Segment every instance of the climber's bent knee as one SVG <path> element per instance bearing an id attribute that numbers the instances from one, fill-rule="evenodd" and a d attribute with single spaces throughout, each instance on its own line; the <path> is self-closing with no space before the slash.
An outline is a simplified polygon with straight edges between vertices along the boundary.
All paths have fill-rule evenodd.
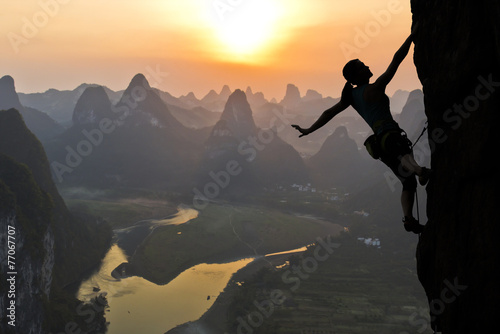
<path id="1" fill-rule="evenodd" d="M 415 192 L 417 187 L 417 183 L 416 178 L 414 174 L 412 174 L 412 175 L 406 178 L 402 181 L 403 189 L 403 191 L 410 191 Z"/>

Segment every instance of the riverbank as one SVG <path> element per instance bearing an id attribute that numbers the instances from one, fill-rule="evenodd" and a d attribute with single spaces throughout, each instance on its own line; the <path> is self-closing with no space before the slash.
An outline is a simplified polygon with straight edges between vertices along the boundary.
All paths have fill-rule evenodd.
<path id="1" fill-rule="evenodd" d="M 194 334 L 198 333 L 211 334 L 219 334 L 227 332 L 226 324 L 228 308 L 230 306 L 237 291 L 240 287 L 241 283 L 251 278 L 263 268 L 275 268 L 284 264 L 292 254 L 282 254 L 265 257 L 259 257 L 249 264 L 235 273 L 230 280 L 225 288 L 217 298 L 215 302 L 210 308 L 201 318 L 195 321 L 186 323 L 169 330 L 164 334 Z"/>
<path id="2" fill-rule="evenodd" d="M 157 284 L 166 284 L 183 271 L 200 263 L 220 263 L 239 258 L 254 257 L 298 248 L 315 242 L 317 237 L 337 234 L 344 229 L 340 225 L 265 208 L 246 206 L 236 206 L 211 204 L 199 214 L 197 218 L 181 225 L 159 227 L 144 240 L 140 245 L 126 267 L 127 275 L 137 275 Z"/>
<path id="3" fill-rule="evenodd" d="M 246 270 L 241 270 L 227 286 L 217 303 L 197 321 L 177 327 L 167 334 L 185 334 L 206 333 L 211 334 L 232 333 L 265 333 L 288 334 L 313 333 L 346 333 L 359 334 L 374 333 L 387 334 L 419 331 L 423 333 L 429 333 L 431 329 L 427 325 L 429 320 L 424 291 L 420 288 L 414 267 L 414 260 L 410 254 L 387 252 L 375 247 L 368 247 L 351 235 L 344 234 L 334 240 L 339 247 L 315 266 L 309 259 L 328 254 L 316 251 L 317 247 L 311 247 L 297 257 L 292 257 L 289 261 L 305 269 L 300 273 L 289 266 L 277 271 L 271 270 L 258 270 L 269 268 L 256 263 L 252 274 L 242 277 Z M 273 291 L 278 291 L 283 298 L 273 299 Z M 274 307 L 269 307 L 269 299 L 275 303 Z M 284 276 L 287 272 L 297 273 L 291 276 Z"/>

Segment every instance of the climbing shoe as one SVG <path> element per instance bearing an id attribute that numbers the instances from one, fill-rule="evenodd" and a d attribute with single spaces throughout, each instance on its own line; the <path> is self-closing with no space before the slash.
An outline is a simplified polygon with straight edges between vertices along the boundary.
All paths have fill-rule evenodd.
<path id="1" fill-rule="evenodd" d="M 426 185 L 430 178 L 432 174 L 432 170 L 429 169 L 425 167 L 422 167 L 422 174 L 418 177 L 420 185 L 424 186 L 425 185 Z"/>
<path id="2" fill-rule="evenodd" d="M 415 218 L 405 216 L 403 219 L 404 227 L 407 232 L 412 232 L 416 234 L 419 234 L 423 232 L 425 226 L 420 224 L 419 223 Z"/>

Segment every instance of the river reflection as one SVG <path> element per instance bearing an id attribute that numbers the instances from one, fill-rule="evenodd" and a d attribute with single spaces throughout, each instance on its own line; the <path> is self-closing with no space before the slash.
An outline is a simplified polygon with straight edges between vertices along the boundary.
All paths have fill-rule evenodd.
<path id="1" fill-rule="evenodd" d="M 180 225 L 198 217 L 199 212 L 196 210 L 188 207 L 182 206 L 180 206 L 178 212 L 174 215 L 173 216 L 158 220 L 152 220 L 151 222 L 154 226 L 171 225 Z"/>
<path id="2" fill-rule="evenodd" d="M 138 333 L 164 333 L 178 325 L 199 319 L 215 301 L 216 297 L 221 293 L 234 273 L 255 259 L 246 259 L 224 264 L 199 264 L 183 272 L 166 285 L 157 285 L 139 277 L 131 277 L 120 280 L 114 279 L 111 275 L 111 271 L 119 264 L 128 260 L 121 249 L 117 245 L 113 245 L 105 258 L 99 271 L 81 285 L 78 295 L 79 300 L 86 301 L 100 293 L 106 292 L 110 308 L 106 315 L 106 319 L 110 323 L 108 333 L 113 334 Z M 99 288 L 99 292 L 93 291 Z"/>

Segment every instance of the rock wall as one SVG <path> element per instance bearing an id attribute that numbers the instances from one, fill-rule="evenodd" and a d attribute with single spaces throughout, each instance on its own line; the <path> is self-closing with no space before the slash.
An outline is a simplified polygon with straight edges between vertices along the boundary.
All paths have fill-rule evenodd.
<path id="1" fill-rule="evenodd" d="M 0 154 L 0 217 L 0 264 L 2 268 L 0 290 L 0 333 L 39 333 L 45 318 L 47 309 L 45 301 L 49 299 L 53 277 L 52 273 L 55 261 L 54 238 L 51 228 L 52 220 L 51 209 L 52 205 L 50 196 L 42 191 L 36 183 L 28 168 Z"/>
<path id="2" fill-rule="evenodd" d="M 111 230 L 109 226 L 93 218 L 76 217 L 69 212 L 51 177 L 48 161 L 41 143 L 26 126 L 20 113 L 15 108 L 4 111 L 0 109 L 0 268 L 0 333 L 36 333 L 61 332 L 68 323 L 76 322 L 84 330 L 99 326 L 103 314 L 98 314 L 95 323 L 88 324 L 78 312 L 79 301 L 73 296 L 81 278 L 97 265 L 107 249 L 111 238 Z M 4 312 L 12 300 L 16 302 L 15 319 L 15 327 L 7 324 L 12 311 Z M 15 279 L 15 295 L 10 296 L 11 286 L 6 279 L 10 278 L 9 271 L 17 272 Z M 8 264 L 8 252 L 15 246 L 14 270 Z"/>
<path id="3" fill-rule="evenodd" d="M 500 122 L 500 2 L 487 0 L 411 0 L 413 23 L 418 25 L 415 41 L 414 60 L 420 80 L 423 86 L 425 109 L 429 122 L 428 138 L 431 149 L 431 165 L 435 173 L 427 188 L 428 201 L 427 210 L 428 221 L 426 229 L 420 238 L 417 250 L 417 261 L 419 278 L 428 296 L 433 329 L 443 333 L 482 333 L 496 327 L 496 317 L 499 312 L 500 287 L 498 280 L 500 253 L 497 240 L 500 234 L 497 214 L 499 178 L 495 156 L 498 151 L 496 131 Z"/>

